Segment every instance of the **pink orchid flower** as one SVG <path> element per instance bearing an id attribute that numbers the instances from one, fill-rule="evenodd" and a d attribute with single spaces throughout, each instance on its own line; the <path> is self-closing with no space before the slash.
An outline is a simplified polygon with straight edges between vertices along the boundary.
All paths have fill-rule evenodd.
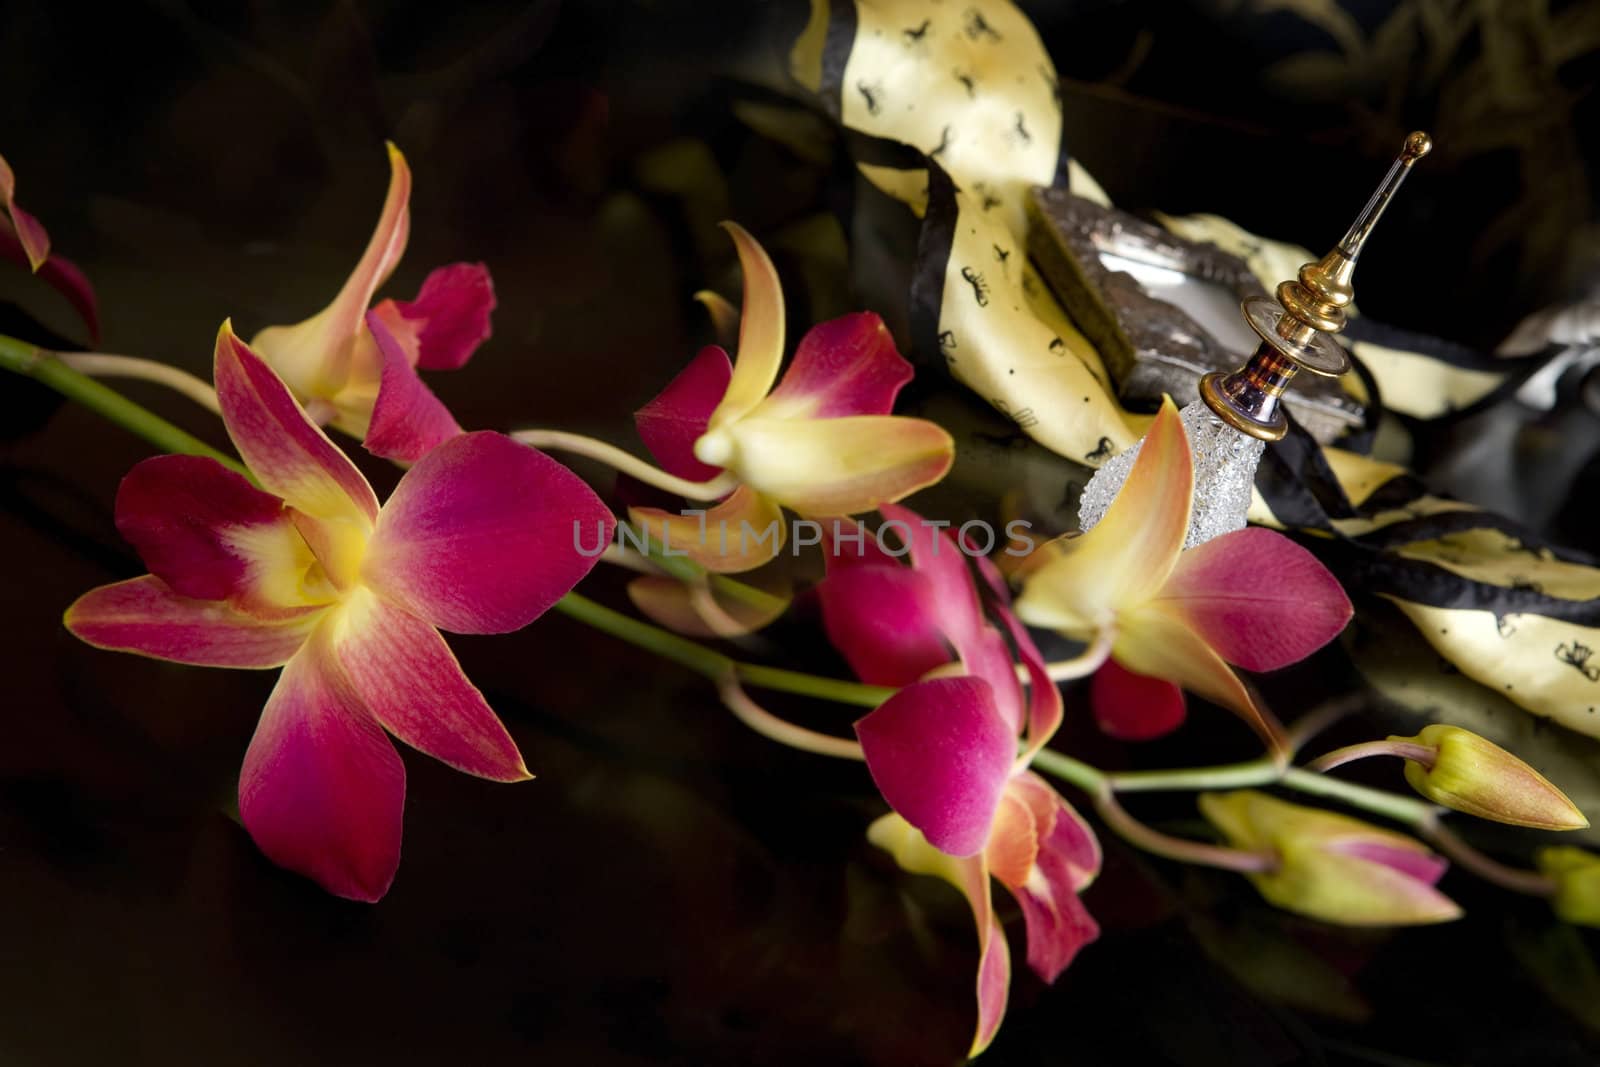
<path id="1" fill-rule="evenodd" d="M 369 310 L 375 291 L 391 276 L 403 254 L 409 234 L 410 171 L 398 147 L 388 144 L 392 178 L 377 227 L 353 273 L 330 305 L 298 325 L 263 328 L 249 344 L 271 365 L 319 425 L 331 425 L 361 440 L 376 456 L 413 462 L 435 445 L 463 431 L 445 407 L 417 375 L 417 369 L 446 370 L 461 368 L 490 333 L 490 315 L 496 304 L 490 273 L 483 264 L 458 263 L 430 272 L 414 301 L 385 300 Z"/>
<path id="2" fill-rule="evenodd" d="M 575 550 L 571 522 L 612 524 L 610 513 L 576 476 L 543 454 L 489 431 L 466 434 L 439 445 L 408 471 L 382 509 L 367 481 L 297 404 L 280 378 L 223 324 L 215 351 L 215 382 L 227 432 L 261 489 L 207 457 L 161 456 L 137 464 L 120 486 L 116 514 L 119 530 L 139 551 L 152 573 L 89 591 L 65 612 L 68 630 L 93 646 L 195 665 L 262 669 L 283 666 L 245 757 L 238 790 L 241 819 L 265 855 L 340 896 L 372 902 L 386 893 L 399 863 L 405 766 L 384 731 L 459 770 L 502 782 L 529 777 L 517 747 L 437 631 L 502 634 L 530 623 L 573 586 L 595 563 Z"/>
<path id="3" fill-rule="evenodd" d="M 890 415 L 897 393 L 914 376 L 879 317 L 871 313 L 850 314 L 813 327 L 801 340 L 789 369 L 775 387 L 784 349 L 784 303 L 776 270 L 760 245 L 737 224 L 724 223 L 736 245 L 745 279 L 737 361 L 731 362 L 722 347 L 708 346 L 654 399 L 635 415 L 639 432 L 655 459 L 670 475 L 703 482 L 726 476 L 734 491 L 702 515 L 675 515 L 656 508 L 631 508 L 629 516 L 654 538 L 712 571 L 727 573 L 749 570 L 774 558 L 784 545 L 782 506 L 809 518 L 857 514 L 897 500 L 944 477 L 954 458 L 950 434 L 928 420 Z"/>
<path id="4" fill-rule="evenodd" d="M 43 224 L 15 202 L 16 181 L 14 173 L 4 157 L 0 155 L 0 256 L 32 271 L 64 297 L 79 315 L 88 331 L 91 342 L 99 343 L 99 328 L 97 295 L 87 278 L 75 264 L 58 255 L 52 255 L 50 238 Z"/>
<path id="5" fill-rule="evenodd" d="M 1063 719 L 1061 698 L 1032 639 L 1011 612 L 1003 581 L 986 559 L 976 559 L 990 589 L 989 608 L 1001 627 L 986 619 L 974 580 L 958 543 L 907 509 L 888 505 L 880 509 L 889 523 L 906 532 L 911 566 L 903 566 L 866 538 L 856 553 L 831 555 L 829 573 L 818 589 L 828 636 L 865 682 L 903 688 L 855 725 L 868 768 L 893 813 L 872 824 L 868 839 L 892 853 L 903 869 L 943 877 L 965 894 L 973 910 L 981 948 L 977 984 L 978 1020 L 971 1056 L 988 1047 L 1003 1019 L 1010 978 L 1009 948 L 992 904 L 990 877 L 998 878 L 1015 897 L 1025 914 L 1028 964 L 1045 982 L 1052 982 L 1099 930 L 1077 895 L 1098 875 L 1102 856 L 1094 833 L 1070 805 L 1027 767 Z M 1011 657 L 1013 645 L 1030 679 L 1025 697 Z M 1019 759 L 1019 738 L 1027 739 Z"/>
<path id="6" fill-rule="evenodd" d="M 1108 733 L 1128 740 L 1155 737 L 1174 730 L 1186 716 L 1181 686 L 1237 713 L 1275 749 L 1281 748 L 1281 732 L 1229 664 L 1253 671 L 1271 671 L 1302 659 L 1337 636 L 1351 617 L 1353 607 L 1336 579 L 1311 553 L 1276 531 L 1249 527 L 1182 550 L 1190 516 L 1193 476 L 1188 440 L 1170 397 L 1154 421 L 1125 484 L 1103 519 L 1086 534 L 1052 542 L 1041 550 L 1041 562 L 1027 569 L 1015 611 L 1029 624 L 1085 640 L 1108 630 L 1115 634 L 1112 658 L 1095 673 L 1090 689 L 1097 719 Z"/>

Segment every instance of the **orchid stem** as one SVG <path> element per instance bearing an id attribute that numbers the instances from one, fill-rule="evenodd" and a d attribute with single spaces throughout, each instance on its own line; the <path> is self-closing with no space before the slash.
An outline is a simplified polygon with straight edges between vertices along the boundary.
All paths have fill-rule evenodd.
<path id="1" fill-rule="evenodd" d="M 696 501 L 707 502 L 718 500 L 737 487 L 737 480 L 729 471 L 707 481 L 696 482 L 676 477 L 609 443 L 583 435 L 551 430 L 525 430 L 512 433 L 514 439 L 538 449 L 560 451 L 582 456 L 608 465 L 620 472 L 667 492 Z"/>
<path id="2" fill-rule="evenodd" d="M 827 735 L 804 728 L 776 716 L 752 700 L 740 684 L 736 674 L 730 673 L 719 683 L 719 692 L 726 707 L 743 723 L 759 734 L 792 748 L 816 754 L 860 761 L 865 759 L 861 745 L 854 740 Z"/>
<path id="3" fill-rule="evenodd" d="M 1419 829 L 1435 819 L 1435 809 L 1426 802 L 1331 778 L 1300 768 L 1282 768 L 1267 757 L 1253 761 L 1209 767 L 1156 771 L 1104 772 L 1047 748 L 1034 757 L 1033 765 L 1054 776 L 1091 792 L 1103 785 L 1116 792 L 1221 790 L 1274 785 L 1333 799 Z"/>
<path id="4" fill-rule="evenodd" d="M 1497 861 L 1478 850 L 1443 825 L 1436 816 L 1418 826 L 1419 835 L 1428 840 L 1455 863 L 1491 883 L 1511 891 L 1533 896 L 1548 898 L 1556 894 L 1557 886 L 1554 880 L 1536 871 L 1511 867 Z"/>
<path id="5" fill-rule="evenodd" d="M 56 353 L 0 334 L 0 367 L 35 380 L 131 432 L 165 452 L 208 457 L 246 478 L 252 477 L 242 464 L 112 389 L 67 364 Z"/>
<path id="6" fill-rule="evenodd" d="M 1178 838 L 1162 833 L 1135 819 L 1117 801 L 1114 790 L 1105 787 L 1094 794 L 1094 804 L 1105 823 L 1126 840 L 1145 851 L 1182 862 L 1247 873 L 1270 870 L 1278 864 L 1275 854 L 1264 852 L 1250 852 Z"/>
<path id="7" fill-rule="evenodd" d="M 565 614 L 612 636 L 686 667 L 720 684 L 730 675 L 752 686 L 870 708 L 877 706 L 894 693 L 893 689 L 822 677 L 789 670 L 737 661 L 696 642 L 604 606 L 577 593 L 568 593 L 554 607 Z"/>
<path id="8" fill-rule="evenodd" d="M 222 414 L 215 389 L 208 383 L 196 376 L 175 367 L 145 358 L 86 352 L 58 353 L 60 361 L 72 369 L 93 377 L 106 377 L 142 380 L 162 385 L 179 393 L 217 415 Z"/>
<path id="9" fill-rule="evenodd" d="M 1344 747 L 1330 752 L 1307 764 L 1307 770 L 1318 773 L 1324 773 L 1339 766 L 1362 759 L 1378 756 L 1392 756 L 1417 762 L 1426 768 L 1431 768 L 1437 756 L 1437 748 L 1405 741 L 1371 741 Z"/>

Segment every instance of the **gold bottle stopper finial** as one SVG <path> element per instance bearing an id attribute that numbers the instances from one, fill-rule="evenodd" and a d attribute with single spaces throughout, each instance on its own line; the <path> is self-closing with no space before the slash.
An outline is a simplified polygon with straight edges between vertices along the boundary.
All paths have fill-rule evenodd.
<path id="1" fill-rule="evenodd" d="M 1246 321 L 1263 340 L 1244 367 L 1228 376 L 1215 371 L 1202 377 L 1200 394 L 1212 411 L 1230 425 L 1244 433 L 1267 440 L 1282 439 L 1288 427 L 1277 401 L 1296 372 L 1302 370 L 1333 378 L 1350 370 L 1349 357 L 1330 336 L 1344 330 L 1347 308 L 1353 300 L 1351 279 L 1358 257 L 1373 228 L 1415 162 L 1432 150 L 1431 138 L 1421 131 L 1410 134 L 1382 182 L 1337 246 L 1318 261 L 1303 264 L 1295 279 L 1283 282 L 1276 288 L 1276 300 L 1263 296 L 1249 298 L 1241 305 Z"/>

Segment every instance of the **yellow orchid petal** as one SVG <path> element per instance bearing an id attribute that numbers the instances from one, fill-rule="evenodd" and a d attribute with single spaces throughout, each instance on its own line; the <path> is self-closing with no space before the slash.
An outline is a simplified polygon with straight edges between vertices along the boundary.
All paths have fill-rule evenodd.
<path id="1" fill-rule="evenodd" d="M 885 415 L 801 420 L 755 417 L 742 420 L 727 431 L 731 447 L 727 465 L 744 483 L 804 515 L 822 517 L 857 514 L 900 499 L 941 479 L 953 463 L 954 441 L 946 431 L 928 420 Z"/>
<path id="2" fill-rule="evenodd" d="M 364 330 L 364 316 L 375 292 L 394 270 L 404 252 L 409 232 L 409 199 L 412 173 L 399 149 L 391 143 L 387 145 L 391 170 L 390 182 L 380 217 L 363 255 L 333 302 L 315 315 L 295 325 L 269 327 L 259 332 L 249 344 L 280 374 L 299 398 L 330 398 L 346 385 L 351 375 L 356 338 Z M 320 412 L 319 422 L 326 422 L 334 412 Z"/>
<path id="3" fill-rule="evenodd" d="M 665 554 L 687 558 L 714 573 L 736 573 L 756 568 L 774 559 L 786 541 L 781 507 L 748 486 L 741 486 L 722 502 L 700 514 L 675 514 L 654 508 L 634 508 L 629 511 L 630 521 L 644 529 L 653 543 L 660 546 Z"/>
<path id="4" fill-rule="evenodd" d="M 1032 625 L 1076 632 L 1097 628 L 1115 613 L 1142 605 L 1162 587 L 1179 557 L 1189 524 L 1193 479 L 1189 445 L 1175 406 L 1166 397 L 1121 491 L 1099 523 L 1082 536 L 1060 545 L 1060 551 L 1026 579 L 1023 591 L 1015 606 L 1018 616 Z"/>
<path id="5" fill-rule="evenodd" d="M 1280 726 L 1228 664 L 1192 629 L 1157 605 L 1153 604 L 1120 613 L 1117 621 L 1118 631 L 1112 654 L 1122 666 L 1137 673 L 1165 679 L 1235 712 L 1276 752 L 1286 747 Z"/>
<path id="6" fill-rule="evenodd" d="M 736 244 L 744 280 L 744 294 L 740 317 L 739 344 L 732 377 L 722 400 L 708 421 L 710 431 L 725 426 L 755 407 L 766 395 L 776 381 L 783 354 L 785 321 L 784 301 L 776 269 L 763 249 L 748 232 L 734 222 L 724 222 L 724 226 Z"/>
<path id="7" fill-rule="evenodd" d="M 715 338 L 715 343 L 726 348 L 736 348 L 740 325 L 739 311 L 725 298 L 719 293 L 709 289 L 697 291 L 693 298 L 704 307 L 709 317 Z"/>

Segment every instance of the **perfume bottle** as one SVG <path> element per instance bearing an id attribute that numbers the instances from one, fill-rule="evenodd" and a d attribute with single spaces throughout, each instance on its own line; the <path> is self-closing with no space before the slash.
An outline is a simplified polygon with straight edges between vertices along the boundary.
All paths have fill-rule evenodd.
<path id="1" fill-rule="evenodd" d="M 1331 336 L 1343 330 L 1353 294 L 1351 280 L 1358 257 L 1373 228 L 1415 162 L 1431 151 L 1431 139 L 1423 132 L 1408 135 L 1403 148 L 1369 202 L 1335 248 L 1321 259 L 1301 266 L 1296 279 L 1281 282 L 1274 297 L 1254 296 L 1240 305 L 1245 322 L 1261 341 L 1245 365 L 1231 373 L 1212 372 L 1201 377 L 1199 398 L 1179 413 L 1189 439 L 1195 470 L 1194 501 L 1185 548 L 1245 526 L 1255 472 L 1267 442 L 1283 438 L 1288 426 L 1279 402 L 1290 381 L 1300 370 L 1334 379 L 1351 369 L 1348 354 Z M 1138 451 L 1137 444 L 1104 464 L 1086 485 L 1079 504 L 1079 528 L 1086 532 L 1103 517 L 1130 471 Z"/>

